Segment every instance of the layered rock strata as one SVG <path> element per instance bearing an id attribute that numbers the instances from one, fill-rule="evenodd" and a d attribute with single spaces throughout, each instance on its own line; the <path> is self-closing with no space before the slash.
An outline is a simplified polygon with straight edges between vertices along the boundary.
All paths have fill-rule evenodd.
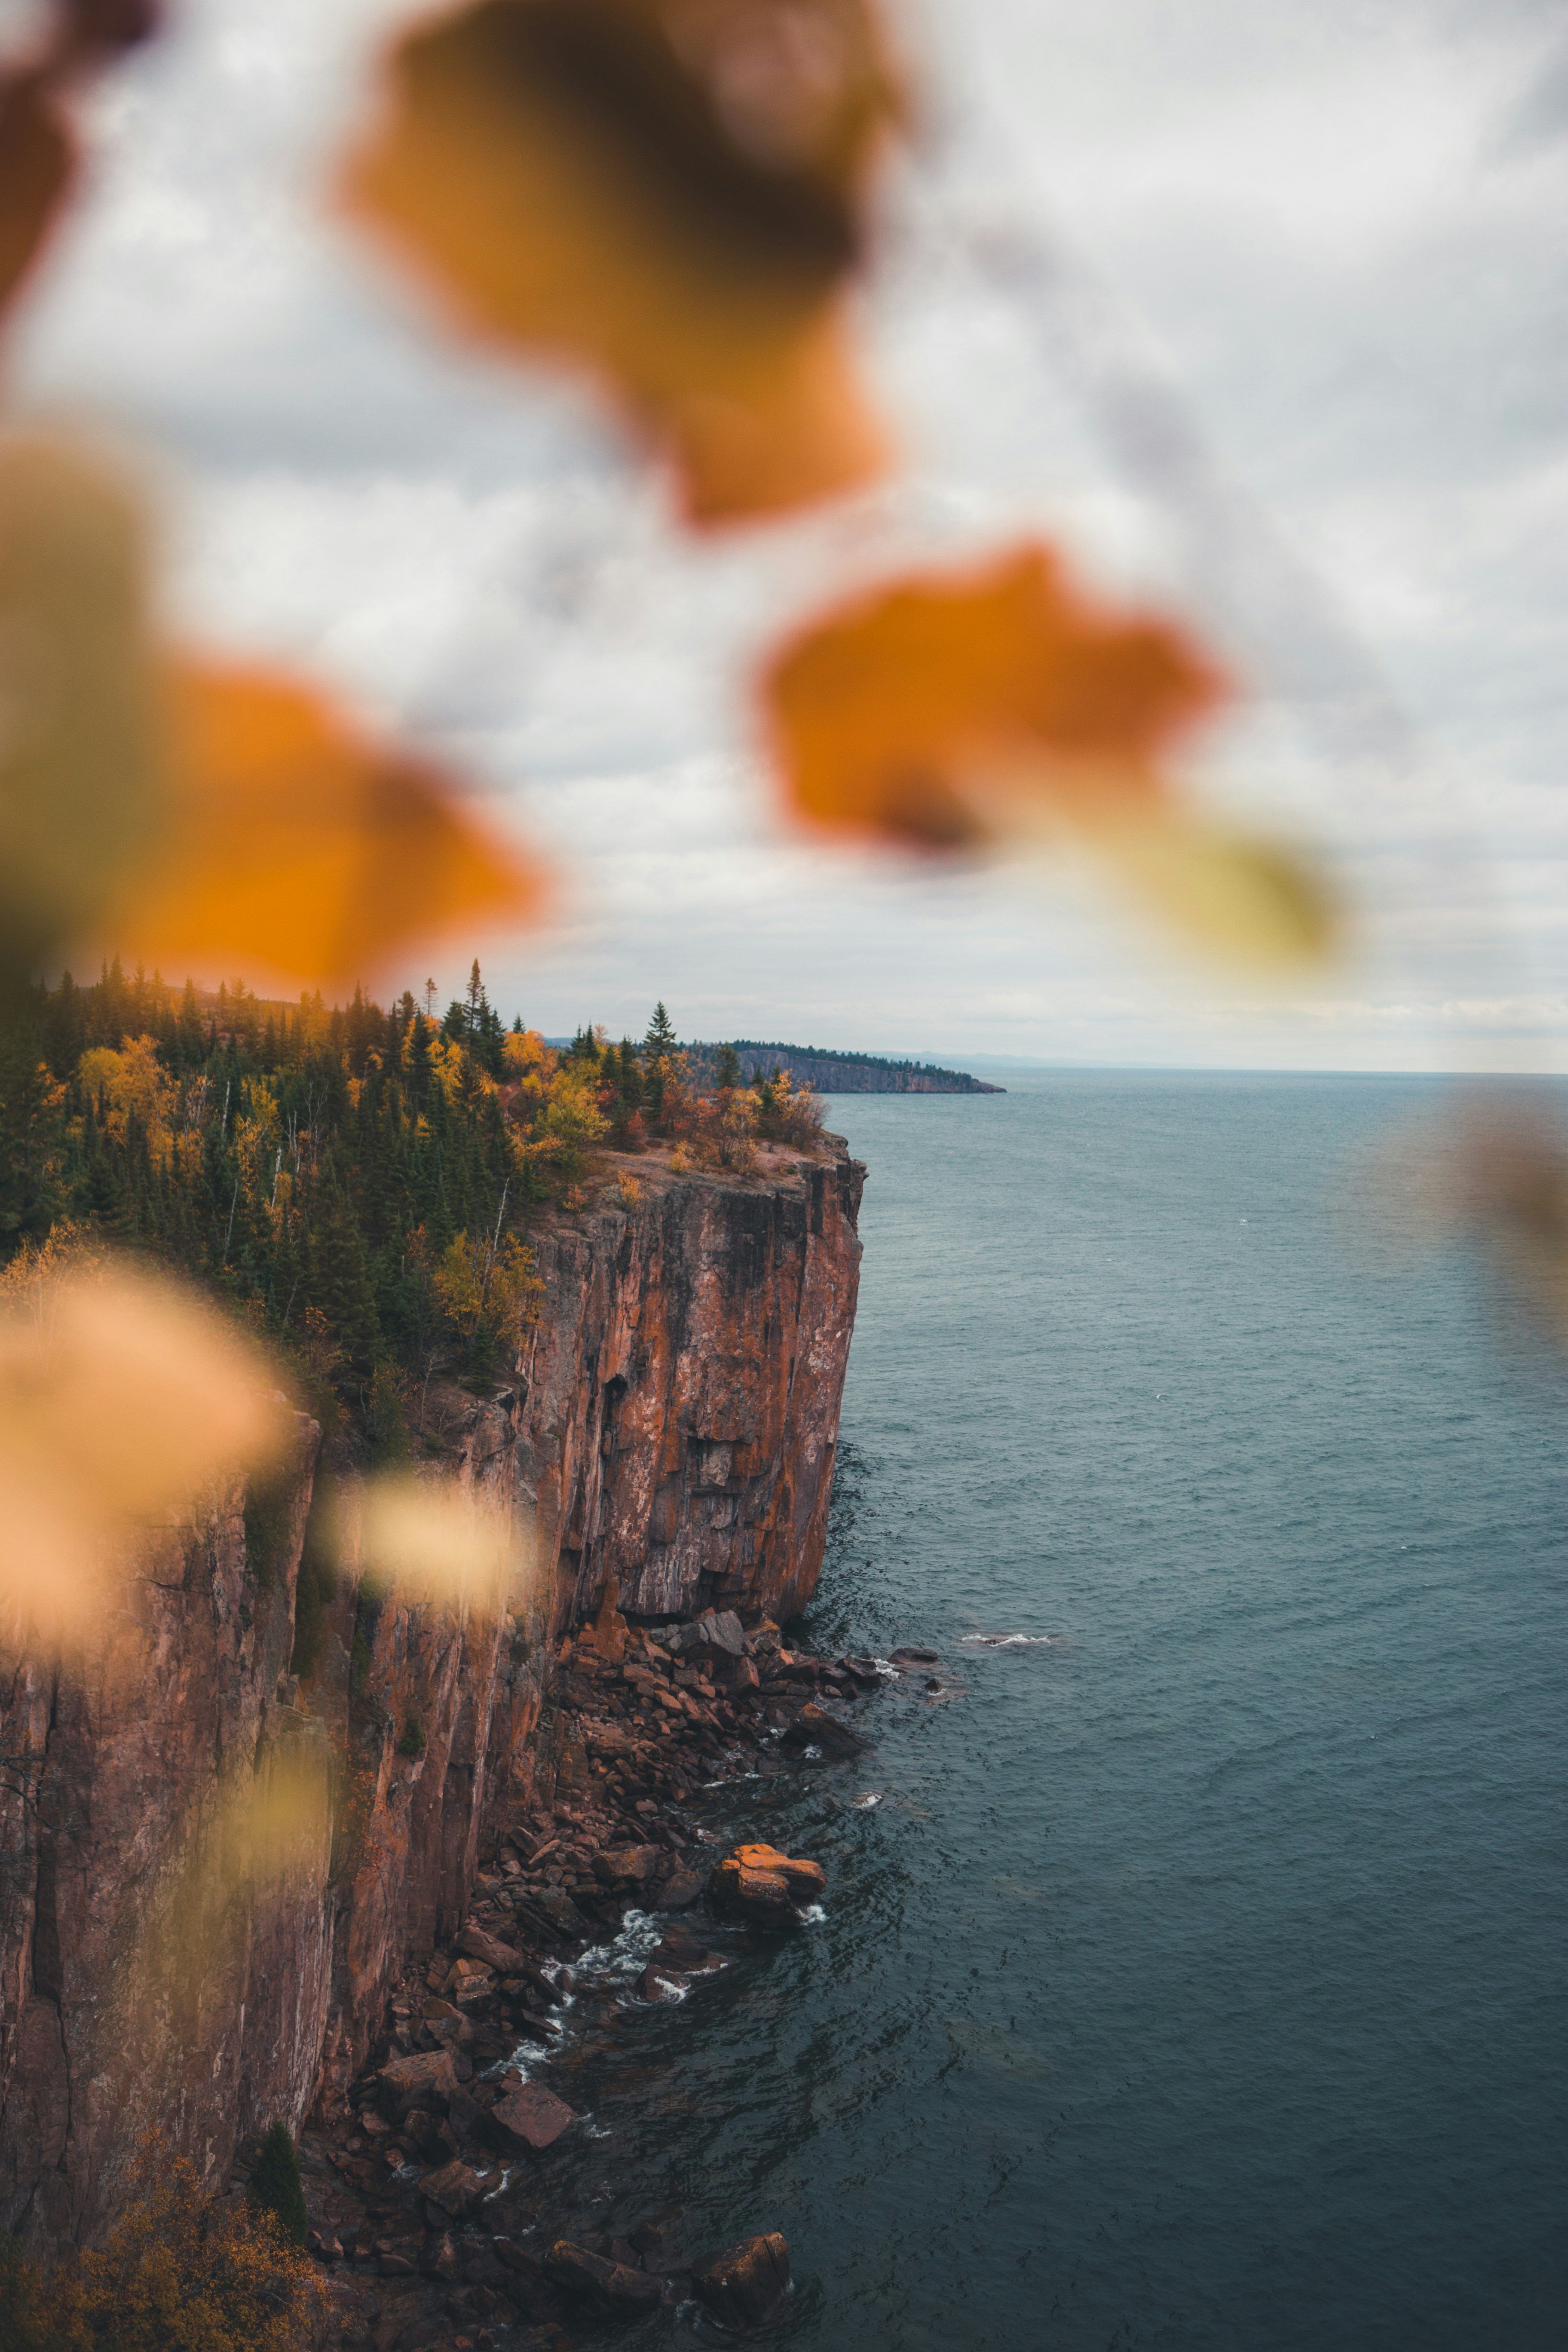
<path id="1" fill-rule="evenodd" d="M 548 1220 L 535 1236 L 544 1305 L 508 1387 L 481 1402 L 453 1390 L 432 1397 L 426 1475 L 512 1515 L 522 1569 L 505 1601 L 436 1607 L 376 1590 L 347 1548 L 310 1677 L 291 1676 L 297 1580 L 315 1490 L 317 1432 L 301 1423 L 290 1472 L 263 1498 L 227 1489 L 137 1546 L 112 1585 L 100 1637 L 85 1661 L 0 1652 L 0 2221 L 41 2255 L 103 2234 L 142 2131 L 156 2127 L 214 2182 L 227 2179 L 237 2147 L 272 2120 L 336 2116 L 381 2035 L 389 1995 L 468 1919 L 482 1853 L 526 1810 L 580 1798 L 615 1775 L 617 1727 L 567 1701 L 556 1672 L 564 1636 L 605 1615 L 688 1622 L 716 1602 L 778 1619 L 805 1605 L 820 1568 L 859 1260 L 856 1222 L 863 1171 L 832 1143 L 826 1159 L 773 1160 L 750 1181 L 677 1176 L 650 1158 L 577 1217 Z"/>

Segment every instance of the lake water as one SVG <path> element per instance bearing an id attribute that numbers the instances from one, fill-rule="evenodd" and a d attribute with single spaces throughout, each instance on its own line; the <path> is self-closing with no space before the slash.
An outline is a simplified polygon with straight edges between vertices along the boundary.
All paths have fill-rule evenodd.
<path id="1" fill-rule="evenodd" d="M 750 1952 L 670 2012 L 584 2003 L 573 2081 L 604 2137 L 561 2158 L 549 2180 L 558 2217 L 616 2229 L 668 2202 L 696 2251 L 768 2227 L 790 2237 L 798 2287 L 777 2342 L 827 2352 L 1032 2352 L 1030 2347 L 1301 2347 L 1301 2352 L 1555 2347 L 1568 2339 L 1568 1901 L 1564 1383 L 1498 1347 L 1473 1267 L 1451 1255 L 1378 1276 L 1348 1247 L 1341 1193 L 1366 1145 L 1435 1097 L 1422 1081 L 1068 1073 L 999 1097 L 837 1097 L 830 1118 L 868 1163 L 864 1270 L 828 1564 L 808 1630 L 820 1647 L 938 1649 L 942 1693 L 910 1679 L 865 1706 L 873 1755 L 710 1795 L 711 1831 L 753 1830 L 827 1864 L 826 1918 L 791 1940 Z M 697 2340 L 689 2314 L 618 2340 Z M 999 1631 L 1050 1639 L 998 1650 L 965 1639 Z"/>

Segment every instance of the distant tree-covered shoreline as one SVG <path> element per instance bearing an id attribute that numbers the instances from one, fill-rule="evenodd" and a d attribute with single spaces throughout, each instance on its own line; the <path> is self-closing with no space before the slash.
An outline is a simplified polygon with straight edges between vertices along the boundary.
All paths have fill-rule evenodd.
<path id="1" fill-rule="evenodd" d="M 797 1086 L 808 1086 L 821 1093 L 1003 1093 L 1006 1089 L 977 1079 L 969 1073 L 928 1063 L 901 1060 L 855 1051 L 840 1051 L 774 1042 L 736 1039 L 727 1045 L 696 1042 L 683 1047 L 693 1071 L 703 1074 L 716 1068 L 722 1054 L 734 1053 L 748 1081 L 756 1071 L 786 1073 Z"/>

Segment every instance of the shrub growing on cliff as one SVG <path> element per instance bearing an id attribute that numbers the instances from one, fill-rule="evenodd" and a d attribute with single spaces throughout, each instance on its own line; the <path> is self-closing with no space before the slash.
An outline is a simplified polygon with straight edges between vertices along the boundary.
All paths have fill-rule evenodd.
<path id="1" fill-rule="evenodd" d="M 7 2352 L 63 2352 L 64 2339 L 53 2327 L 45 2306 L 43 2291 L 37 2273 L 26 2260 L 17 2241 L 8 2234 L 0 2237 L 0 2345 Z"/>
<path id="2" fill-rule="evenodd" d="M 248 2184 L 247 2195 L 254 2209 L 275 2215 L 282 2235 L 294 2245 L 303 2247 L 308 2231 L 308 2215 L 295 2143 L 285 2124 L 275 2121 L 267 2134 Z"/>
<path id="3" fill-rule="evenodd" d="M 755 1099 L 749 1092 L 726 1089 L 710 1100 L 702 1100 L 697 1107 L 690 1140 L 692 1154 L 700 1166 L 722 1169 L 736 1173 L 746 1173 L 755 1165 L 758 1117 Z"/>
<path id="4" fill-rule="evenodd" d="M 809 1085 L 795 1086 L 789 1073 L 775 1067 L 766 1080 L 758 1076 L 755 1081 L 759 1128 L 764 1139 L 810 1152 L 818 1145 L 824 1125 L 825 1108 L 822 1097 Z"/>
<path id="5" fill-rule="evenodd" d="M 397 1744 L 396 1752 L 402 1757 L 415 1759 L 424 1754 L 426 1747 L 426 1739 L 417 1717 L 410 1715 L 406 1719 L 404 1730 Z"/>
<path id="6" fill-rule="evenodd" d="M 283 2233 L 275 2213 L 244 2200 L 208 2197 L 193 2166 L 153 2137 L 143 2143 L 129 2210 L 103 2247 L 70 2260 L 46 2288 L 9 2240 L 0 2246 L 0 2340 L 9 2352 L 296 2352 L 312 2338 L 326 2303 L 326 2290 L 304 2252 Z"/>

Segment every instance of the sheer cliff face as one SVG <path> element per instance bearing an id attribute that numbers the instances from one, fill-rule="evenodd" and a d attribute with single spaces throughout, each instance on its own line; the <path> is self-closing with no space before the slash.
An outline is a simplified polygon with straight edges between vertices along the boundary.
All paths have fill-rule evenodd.
<path id="1" fill-rule="evenodd" d="M 319 1727 L 276 1701 L 291 1645 L 293 1575 L 319 1433 L 307 1422 L 263 1562 L 247 1557 L 242 1486 L 213 1495 L 185 1520 L 151 1531 L 108 1585 L 99 1631 L 87 1656 L 71 1664 L 12 1654 L 0 1662 L 4 1754 L 0 1788 L 0 2221 L 41 2249 L 97 2235 L 113 2212 L 138 2135 L 155 2125 L 209 2165 L 226 2164 L 236 2137 L 257 2126 L 256 2089 L 282 2107 L 301 2107 L 312 2086 L 331 1971 L 323 1745 Z M 310 1790 L 282 1855 L 258 1848 L 246 1793 L 273 1789 L 280 1775 Z"/>
<path id="2" fill-rule="evenodd" d="M 154 2126 L 220 2181 L 241 2137 L 339 2101 L 377 2038 L 389 1985 L 462 1922 L 482 1842 L 554 1769 L 545 1730 L 549 1664 L 560 1634 L 591 1613 L 612 1576 L 623 1608 L 649 1619 L 691 1613 L 712 1600 L 782 1618 L 805 1606 L 819 1573 L 860 1254 L 856 1224 L 863 1171 L 841 1155 L 743 1183 L 645 1171 L 641 1198 L 548 1225 L 536 1238 L 545 1301 L 508 1391 L 455 1415 L 435 1475 L 514 1509 L 523 1568 L 508 1608 L 452 1612 L 370 1597 L 350 1570 L 340 1580 L 317 1672 L 302 1689 L 289 1675 L 295 1584 L 316 1459 L 314 1424 L 302 1424 L 295 1462 L 261 1538 L 237 1486 L 147 1538 L 126 1562 L 92 1654 L 68 1666 L 0 1650 L 0 2222 L 41 2253 L 103 2233 L 141 2132 Z M 287 1834 L 267 1830 L 275 1789 L 286 1790 Z"/>
<path id="3" fill-rule="evenodd" d="M 552 1574 L 559 1623 L 587 1614 L 614 1577 L 623 1609 L 648 1619 L 688 1615 L 711 1601 L 760 1609 L 782 1622 L 805 1606 L 821 1570 L 840 1402 L 856 1305 L 860 1247 L 856 1228 L 864 1170 L 843 1156 L 755 1190 L 709 1180 L 650 1184 L 633 1212 L 607 1211 L 541 1241 L 545 1307 L 521 1364 L 519 1470 L 537 1502 L 540 1538 Z"/>

